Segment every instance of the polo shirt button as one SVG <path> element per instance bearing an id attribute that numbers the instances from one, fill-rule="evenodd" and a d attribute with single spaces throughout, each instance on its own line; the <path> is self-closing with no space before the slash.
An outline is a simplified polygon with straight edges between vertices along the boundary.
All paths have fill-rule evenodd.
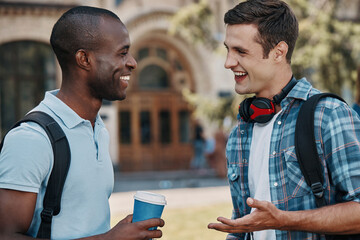
<path id="1" fill-rule="evenodd" d="M 275 181 L 274 186 L 277 187 L 278 185 L 277 181 L 276 183 Z"/>
<path id="2" fill-rule="evenodd" d="M 243 134 L 246 132 L 243 130 L 241 130 L 240 133 Z"/>
<path id="3" fill-rule="evenodd" d="M 283 122 L 279 121 L 277 123 L 278 125 L 282 125 L 280 124 Z"/>
<path id="4" fill-rule="evenodd" d="M 271 154 L 276 155 L 276 151 L 272 151 L 274 152 Z"/>

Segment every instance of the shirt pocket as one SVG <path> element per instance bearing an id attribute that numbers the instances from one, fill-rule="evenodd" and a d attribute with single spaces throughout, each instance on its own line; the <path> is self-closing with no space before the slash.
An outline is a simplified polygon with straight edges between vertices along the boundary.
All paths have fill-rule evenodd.
<path id="1" fill-rule="evenodd" d="M 304 176 L 301 171 L 299 163 L 296 156 L 295 147 L 291 147 L 286 150 L 285 149 L 284 155 L 286 166 L 286 186 L 287 194 L 293 198 L 300 197 L 307 195 L 311 193 L 311 189 L 307 184 L 305 180 Z"/>
<path id="2" fill-rule="evenodd" d="M 241 195 L 239 178 L 240 172 L 240 167 L 236 164 L 232 164 L 228 166 L 228 173 L 227 173 L 232 195 L 237 195 L 237 196 Z"/>
<path id="3" fill-rule="evenodd" d="M 241 208 L 241 201 L 243 197 L 244 193 L 241 189 L 240 174 L 240 167 L 236 164 L 232 164 L 228 166 L 228 172 L 227 174 L 229 182 L 231 192 L 231 196 L 234 207 L 234 213 L 238 213 Z M 238 217 L 240 216 L 235 216 Z"/>

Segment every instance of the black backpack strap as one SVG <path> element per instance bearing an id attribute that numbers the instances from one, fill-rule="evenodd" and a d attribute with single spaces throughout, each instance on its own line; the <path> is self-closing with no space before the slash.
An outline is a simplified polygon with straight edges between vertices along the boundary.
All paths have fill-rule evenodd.
<path id="1" fill-rule="evenodd" d="M 313 193 L 315 197 L 317 207 L 321 207 L 327 205 L 324 197 L 323 180 L 321 168 L 321 162 L 319 158 L 317 150 L 315 141 L 314 128 L 314 115 L 316 106 L 319 100 L 324 97 L 333 97 L 345 102 L 342 98 L 334 94 L 330 93 L 322 93 L 313 96 L 308 99 L 302 106 L 299 112 L 297 119 L 295 133 L 295 146 L 296 154 L 300 167 L 305 179 L 306 183 L 310 186 Z"/>
<path id="2" fill-rule="evenodd" d="M 30 121 L 39 124 L 44 129 L 48 136 L 53 149 L 54 161 L 53 168 L 48 183 L 43 201 L 43 210 L 41 213 L 41 222 L 37 237 L 38 238 L 42 238 L 51 239 L 51 229 L 52 217 L 59 214 L 61 207 L 61 197 L 64 184 L 70 164 L 70 157 L 71 159 L 69 144 L 65 134 L 56 121 L 46 113 L 38 111 L 35 111 L 28 114 L 22 119 L 15 124 L 12 128 L 18 127 L 21 123 Z M 3 145 L 3 140 L 0 145 L 0 152 Z"/>

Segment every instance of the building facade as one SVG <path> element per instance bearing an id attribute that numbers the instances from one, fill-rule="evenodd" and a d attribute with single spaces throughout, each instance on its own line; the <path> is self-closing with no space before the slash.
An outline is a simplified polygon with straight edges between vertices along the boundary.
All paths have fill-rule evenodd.
<path id="1" fill-rule="evenodd" d="M 133 73 L 126 100 L 118 102 L 104 102 L 100 112 L 109 131 L 111 139 L 111 156 L 115 165 L 122 171 L 172 170 L 189 168 L 193 150 L 191 142 L 194 122 L 190 105 L 185 101 L 182 93 L 183 89 L 188 89 L 197 94 L 208 97 L 215 97 L 225 93 L 233 92 L 232 72 L 224 69 L 225 54 L 219 54 L 200 44 L 194 44 L 177 35 L 168 34 L 172 17 L 182 8 L 199 0 L 58 0 L 0 0 L 0 137 L 4 135 L 14 122 L 19 119 L 42 100 L 45 91 L 59 87 L 61 83 L 61 71 L 49 43 L 50 33 L 55 22 L 64 12 L 74 6 L 87 5 L 109 9 L 117 14 L 128 28 L 132 45 L 131 52 L 139 64 Z M 212 27 L 221 45 L 224 33 L 223 14 L 236 4 L 238 0 L 208 0 L 215 18 Z M 338 18 L 360 20 L 360 0 L 342 0 L 338 14 Z"/>
<path id="2" fill-rule="evenodd" d="M 93 1 L 71 0 L 27 0 L 0 1 L 0 102 L 1 108 L 0 115 L 1 135 L 4 135 L 14 122 L 19 119 L 42 100 L 45 91 L 59 87 L 61 83 L 61 70 L 48 42 L 53 25 L 63 12 L 74 6 L 85 5 L 106 8 L 116 13 L 128 28 L 132 45 L 131 52 L 139 64 L 133 73 L 126 100 L 118 102 L 104 102 L 100 112 L 110 133 L 111 141 L 111 154 L 114 164 L 122 171 L 172 170 L 189 168 L 193 153 L 191 141 L 193 128 L 192 109 L 183 97 L 182 90 L 186 88 L 195 93 L 209 97 L 216 96 L 221 92 L 229 92 L 233 90 L 232 74 L 224 69 L 224 55 L 215 53 L 204 46 L 193 44 L 177 35 L 172 35 L 168 33 L 172 16 L 181 8 L 194 2 L 190 0 L 101 0 Z M 214 26 L 219 36 L 223 36 L 224 28 L 221 18 L 228 8 L 234 5 L 234 1 L 210 0 L 210 4 L 215 16 Z"/>

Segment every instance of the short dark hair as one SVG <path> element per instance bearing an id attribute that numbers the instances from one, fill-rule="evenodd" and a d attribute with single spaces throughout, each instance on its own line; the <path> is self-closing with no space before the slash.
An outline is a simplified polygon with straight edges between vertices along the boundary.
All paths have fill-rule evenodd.
<path id="1" fill-rule="evenodd" d="M 285 2 L 278 0 L 248 0 L 239 4 L 225 14 L 224 19 L 225 24 L 233 25 L 236 24 L 253 24 L 257 25 L 259 34 L 255 40 L 261 44 L 263 48 L 264 58 L 267 58 L 269 53 L 279 42 L 284 41 L 288 44 L 288 52 L 286 56 L 287 62 L 290 63 L 292 54 L 295 46 L 299 31 L 298 22 L 295 15 L 290 8 Z"/>
<path id="2" fill-rule="evenodd" d="M 76 52 L 80 49 L 84 49 L 93 50 L 97 47 L 99 39 L 101 39 L 101 35 L 99 29 L 100 18 L 106 16 L 117 20 L 121 22 L 120 18 L 117 15 L 110 11 L 105 9 L 85 6 L 78 6 L 71 9 L 64 13 L 55 24 L 52 30 L 50 41 L 52 47 L 63 71 L 67 69 L 69 63 Z"/>

